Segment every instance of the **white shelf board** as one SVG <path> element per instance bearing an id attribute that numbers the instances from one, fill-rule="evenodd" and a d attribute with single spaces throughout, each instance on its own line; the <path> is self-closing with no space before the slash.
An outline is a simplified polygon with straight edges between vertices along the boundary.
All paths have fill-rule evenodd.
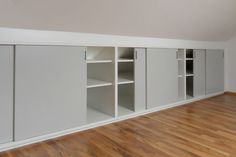
<path id="1" fill-rule="evenodd" d="M 129 109 L 124 107 L 125 106 L 118 105 L 118 116 L 123 116 L 128 115 L 133 113 L 135 112 Z"/>
<path id="2" fill-rule="evenodd" d="M 86 63 L 90 64 L 95 63 L 112 63 L 112 60 L 86 60 Z"/>
<path id="3" fill-rule="evenodd" d="M 118 76 L 118 84 L 125 84 L 134 83 L 133 77 L 131 73 L 119 73 Z"/>
<path id="4" fill-rule="evenodd" d="M 186 99 L 193 99 L 193 96 L 187 95 L 186 94 Z"/>
<path id="5" fill-rule="evenodd" d="M 112 85 L 112 83 L 100 80 L 92 79 L 93 78 L 88 78 L 87 81 L 87 88 L 91 88 L 98 87 L 108 86 Z"/>
<path id="6" fill-rule="evenodd" d="M 101 112 L 89 106 L 87 108 L 87 122 L 88 124 L 93 123 L 94 123 L 110 119 L 114 118 L 113 117 L 104 113 Z"/>
<path id="7" fill-rule="evenodd" d="M 182 78 L 184 76 L 182 75 L 178 75 L 179 78 Z"/>
<path id="8" fill-rule="evenodd" d="M 132 59 L 124 59 L 120 58 L 119 60 L 118 58 L 118 62 L 134 62 L 134 60 Z"/>
<path id="9" fill-rule="evenodd" d="M 186 77 L 193 76 L 194 76 L 194 74 L 188 73 L 187 72 Z"/>
<path id="10" fill-rule="evenodd" d="M 186 60 L 195 60 L 192 58 L 186 58 Z"/>
<path id="11" fill-rule="evenodd" d="M 180 61 L 184 60 L 181 58 L 176 59 L 179 61 Z"/>

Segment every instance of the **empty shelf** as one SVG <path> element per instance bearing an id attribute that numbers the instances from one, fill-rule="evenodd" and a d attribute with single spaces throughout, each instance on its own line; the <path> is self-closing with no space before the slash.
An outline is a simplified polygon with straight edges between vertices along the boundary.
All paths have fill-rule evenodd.
<path id="1" fill-rule="evenodd" d="M 120 105 L 118 105 L 118 116 L 122 116 L 131 114 L 135 111 L 133 111 L 127 108 Z"/>
<path id="2" fill-rule="evenodd" d="M 87 123 L 93 123 L 102 121 L 107 120 L 113 118 L 112 116 L 108 115 L 97 110 L 89 106 L 87 108 Z"/>
<path id="3" fill-rule="evenodd" d="M 92 88 L 97 87 L 108 86 L 112 85 L 112 83 L 99 80 L 88 78 L 87 83 L 87 88 Z"/>
<path id="4" fill-rule="evenodd" d="M 134 83 L 133 77 L 131 73 L 119 73 L 118 76 L 118 84 L 125 84 Z"/>
<path id="5" fill-rule="evenodd" d="M 86 63 L 111 63 L 113 61 L 111 60 L 86 60 Z"/>
<path id="6" fill-rule="evenodd" d="M 119 59 L 118 62 L 134 62 L 134 60 L 132 59 Z"/>

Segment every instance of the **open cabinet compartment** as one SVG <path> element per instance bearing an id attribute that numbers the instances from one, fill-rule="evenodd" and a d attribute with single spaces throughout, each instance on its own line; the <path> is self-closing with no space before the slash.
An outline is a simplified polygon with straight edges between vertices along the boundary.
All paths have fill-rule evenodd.
<path id="1" fill-rule="evenodd" d="M 134 48 L 130 48 L 120 47 L 122 48 L 118 48 L 118 62 L 133 62 L 134 60 Z"/>
<path id="2" fill-rule="evenodd" d="M 133 83 L 131 84 L 120 84 L 118 87 L 118 116 L 122 116 L 130 114 L 134 112 L 135 111 L 134 100 L 134 85 Z"/>
<path id="3" fill-rule="evenodd" d="M 186 60 L 186 76 L 189 76 L 194 75 L 194 66 L 193 68 L 194 64 L 193 60 Z"/>
<path id="4" fill-rule="evenodd" d="M 194 55 L 194 50 L 192 49 L 186 49 L 186 59 L 193 59 Z"/>
<path id="5" fill-rule="evenodd" d="M 193 76 L 190 76 L 186 77 L 186 95 L 187 99 L 190 99 L 194 97 L 194 77 Z"/>
<path id="6" fill-rule="evenodd" d="M 105 60 L 103 61 L 111 60 L 111 61 L 108 65 L 107 62 L 97 62 L 97 64 L 89 64 L 92 62 L 87 62 L 87 117 L 87 123 L 93 123 L 109 119 L 115 116 L 115 61 L 115 48 L 101 47 L 88 47 L 87 50 L 87 57 L 90 61 Z"/>
<path id="7" fill-rule="evenodd" d="M 118 116 L 128 115 L 129 114 L 133 112 L 134 112 L 135 107 L 134 106 L 134 62 L 134 48 L 118 48 Z"/>
<path id="8" fill-rule="evenodd" d="M 114 54 L 115 48 L 111 47 L 87 47 L 86 58 L 87 63 L 110 63 L 114 61 Z"/>

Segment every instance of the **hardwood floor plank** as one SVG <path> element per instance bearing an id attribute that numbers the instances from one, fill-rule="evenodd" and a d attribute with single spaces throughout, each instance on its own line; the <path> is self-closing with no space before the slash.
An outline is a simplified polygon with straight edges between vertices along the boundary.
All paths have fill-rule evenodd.
<path id="1" fill-rule="evenodd" d="M 0 153 L 0 157 L 150 157 L 232 157 L 236 157 L 236 95 L 226 93 L 226 94 L 200 101 L 150 114 L 100 127 L 77 133 L 39 143 L 8 151 Z"/>

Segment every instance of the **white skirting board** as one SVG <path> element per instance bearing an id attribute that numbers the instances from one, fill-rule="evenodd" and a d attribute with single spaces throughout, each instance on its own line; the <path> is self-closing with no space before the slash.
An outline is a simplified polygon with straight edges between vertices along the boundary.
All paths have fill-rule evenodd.
<path id="1" fill-rule="evenodd" d="M 112 123 L 117 122 L 131 118 L 132 118 L 143 115 L 159 111 L 174 107 L 183 105 L 200 100 L 212 97 L 223 94 L 225 92 L 219 92 L 221 93 L 217 93 L 204 96 L 187 100 L 185 100 L 171 104 L 159 107 L 154 108 L 139 112 L 136 112 L 132 113 L 132 114 L 114 118 L 107 120 L 95 123 L 86 125 L 79 127 L 66 130 L 54 133 L 41 136 L 32 138 L 25 140 L 16 142 L 12 142 L 5 144 L 1 144 L 0 147 L 0 152 L 16 148 L 39 142 L 55 138 L 78 132 L 105 125 Z"/>

